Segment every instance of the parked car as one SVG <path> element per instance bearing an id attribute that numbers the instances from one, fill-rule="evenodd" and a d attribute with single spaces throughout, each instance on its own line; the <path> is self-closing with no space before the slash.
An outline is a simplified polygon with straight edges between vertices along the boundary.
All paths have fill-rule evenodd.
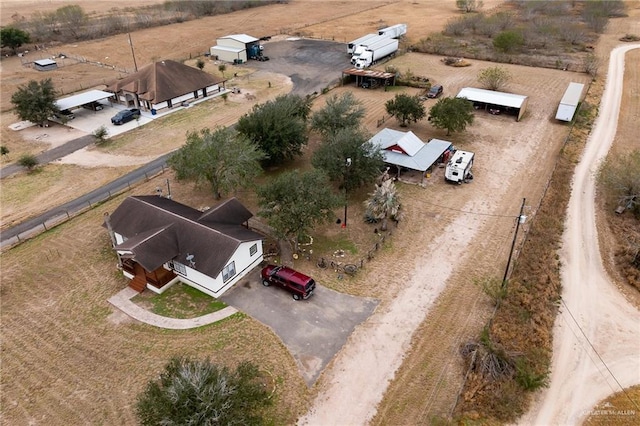
<path id="1" fill-rule="evenodd" d="M 440 96 L 443 92 L 443 86 L 441 85 L 433 85 L 430 89 L 426 96 L 429 98 L 436 98 Z"/>
<path id="2" fill-rule="evenodd" d="M 139 109 L 126 109 L 128 110 L 123 110 L 119 112 L 114 116 L 111 119 L 112 124 L 116 125 L 120 125 L 135 119 L 139 118 L 141 114 Z"/>
<path id="3" fill-rule="evenodd" d="M 268 265 L 261 270 L 262 284 L 267 287 L 273 284 L 290 292 L 295 300 L 308 299 L 314 292 L 316 285 L 315 281 L 311 277 L 285 266 Z"/>
<path id="4" fill-rule="evenodd" d="M 75 116 L 70 110 L 66 109 L 64 110 L 59 111 L 59 112 L 54 114 L 56 118 L 64 122 L 71 120 L 75 118 Z"/>
<path id="5" fill-rule="evenodd" d="M 99 111 L 103 109 L 103 105 L 98 102 L 95 101 L 82 105 L 83 109 L 84 108 L 95 111 Z"/>

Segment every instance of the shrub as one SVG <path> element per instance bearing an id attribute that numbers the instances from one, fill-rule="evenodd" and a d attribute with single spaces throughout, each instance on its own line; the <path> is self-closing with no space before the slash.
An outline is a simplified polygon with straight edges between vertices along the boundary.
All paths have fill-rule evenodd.
<path id="1" fill-rule="evenodd" d="M 30 172 L 34 170 L 39 163 L 39 162 L 36 156 L 31 154 L 26 154 L 21 156 L 18 160 L 17 164 L 25 168 Z"/>
<path id="2" fill-rule="evenodd" d="M 96 139 L 96 143 L 99 144 L 106 142 L 107 137 L 109 133 L 107 128 L 103 125 L 96 129 L 93 133 L 93 135 Z"/>
<path id="3" fill-rule="evenodd" d="M 203 59 L 202 58 L 198 58 L 196 62 L 196 67 L 201 70 L 203 70 L 205 63 Z"/>
<path id="4" fill-rule="evenodd" d="M 500 33 L 494 38 L 493 42 L 493 46 L 499 51 L 506 53 L 510 53 L 514 52 L 518 50 L 523 46 L 525 41 L 523 36 L 521 32 L 518 31 L 508 30 Z"/>

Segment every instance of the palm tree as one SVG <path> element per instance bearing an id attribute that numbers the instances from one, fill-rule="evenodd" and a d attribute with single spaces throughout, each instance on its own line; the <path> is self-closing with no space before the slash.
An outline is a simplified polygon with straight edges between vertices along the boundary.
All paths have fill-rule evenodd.
<path id="1" fill-rule="evenodd" d="M 366 215 L 382 221 L 381 230 L 383 231 L 387 231 L 387 221 L 389 217 L 394 217 L 397 221 L 399 218 L 399 213 L 401 205 L 397 192 L 396 187 L 392 179 L 386 179 L 381 185 L 377 185 L 374 191 L 369 199 L 364 202 L 367 214 Z"/>

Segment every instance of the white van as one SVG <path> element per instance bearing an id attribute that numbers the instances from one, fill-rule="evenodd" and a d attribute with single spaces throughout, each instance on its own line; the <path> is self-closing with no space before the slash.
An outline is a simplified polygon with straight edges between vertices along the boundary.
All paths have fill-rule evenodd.
<path id="1" fill-rule="evenodd" d="M 463 182 L 467 182 L 473 178 L 471 171 L 473 165 L 474 153 L 465 151 L 457 150 L 448 162 L 445 169 L 445 181 L 461 184 Z"/>

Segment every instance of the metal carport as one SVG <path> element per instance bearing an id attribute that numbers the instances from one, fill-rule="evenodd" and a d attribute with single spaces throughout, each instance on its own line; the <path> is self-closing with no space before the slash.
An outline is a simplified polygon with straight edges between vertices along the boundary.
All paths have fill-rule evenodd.
<path id="1" fill-rule="evenodd" d="M 107 92 L 100 90 L 93 90 L 56 100 L 56 104 L 60 110 L 69 110 L 73 108 L 79 107 L 83 105 L 109 98 L 113 97 L 115 95 L 113 93 Z"/>
<path id="2" fill-rule="evenodd" d="M 503 112 L 517 116 L 516 120 L 520 121 L 526 109 L 528 98 L 527 96 L 519 95 L 508 93 L 467 87 L 460 90 L 456 98 L 465 98 L 473 103 L 476 108 L 490 109 L 494 107 Z"/>
<path id="3" fill-rule="evenodd" d="M 349 75 L 355 77 L 356 86 L 370 87 L 372 88 L 378 85 L 387 86 L 391 85 L 394 86 L 396 74 L 392 73 L 354 68 L 350 68 L 342 71 L 342 77 L 341 81 L 344 81 L 344 76 Z"/>

